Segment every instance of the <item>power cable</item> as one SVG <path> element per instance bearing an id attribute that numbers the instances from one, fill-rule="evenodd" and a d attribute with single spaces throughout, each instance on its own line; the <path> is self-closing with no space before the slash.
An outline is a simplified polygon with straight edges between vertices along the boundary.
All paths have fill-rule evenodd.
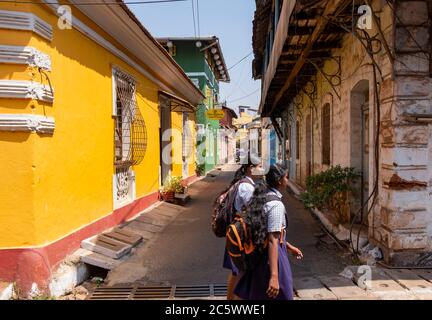
<path id="1" fill-rule="evenodd" d="M 242 83 L 243 78 L 243 74 L 245 65 L 244 64 L 240 72 L 236 86 L 230 91 L 228 95 L 226 95 L 224 100 L 226 100 L 230 98 L 240 87 Z M 246 94 L 248 93 L 243 93 Z"/>
<path id="2" fill-rule="evenodd" d="M 200 17 L 199 4 L 199 0 L 197 0 L 197 16 L 198 32 L 198 37 L 200 37 Z"/>
<path id="3" fill-rule="evenodd" d="M 248 54 L 233 65 L 227 69 L 228 71 L 235 67 L 251 55 L 253 52 L 251 52 Z"/>
<path id="4" fill-rule="evenodd" d="M 245 96 L 229 101 L 228 102 L 230 103 L 238 101 L 246 98 L 254 94 L 260 90 L 260 88 L 259 88 L 255 90 L 249 94 Z"/>
<path id="5" fill-rule="evenodd" d="M 195 15 L 194 0 L 191 0 L 192 6 L 193 23 L 194 25 L 194 33 L 196 39 L 197 36 L 196 24 Z"/>

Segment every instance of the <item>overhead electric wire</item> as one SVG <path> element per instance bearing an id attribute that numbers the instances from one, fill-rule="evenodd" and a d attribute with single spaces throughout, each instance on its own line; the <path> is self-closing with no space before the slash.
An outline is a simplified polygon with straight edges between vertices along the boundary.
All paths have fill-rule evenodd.
<path id="1" fill-rule="evenodd" d="M 251 52 L 248 54 L 233 65 L 226 70 L 230 70 L 235 67 L 251 55 L 253 52 Z"/>
<path id="2" fill-rule="evenodd" d="M 236 86 L 226 95 L 224 100 L 228 100 L 240 87 L 242 83 L 243 77 L 244 76 L 243 74 L 245 65 L 243 65 L 243 66 L 238 77 L 238 81 L 234 81 L 236 82 Z M 245 94 L 249 94 L 244 92 L 243 92 Z"/>
<path id="3" fill-rule="evenodd" d="M 195 38 L 197 37 L 196 22 L 195 15 L 194 0 L 191 0 L 192 6 L 192 12 L 193 20 L 194 28 L 194 32 Z"/>
<path id="4" fill-rule="evenodd" d="M 245 96 L 238 98 L 235 99 L 227 102 L 231 103 L 237 101 L 242 100 L 254 94 L 260 90 L 260 88 L 257 89 Z"/>
<path id="5" fill-rule="evenodd" d="M 65 5 L 72 5 L 101 6 L 105 6 L 125 4 L 127 5 L 148 4 L 168 3 L 179 2 L 184 2 L 188 0 L 159 0 L 137 1 L 130 1 L 118 2 L 114 1 L 110 2 L 86 2 L 74 3 L 72 4 L 68 2 L 54 1 L 40 1 L 8 0 L 1 0 L 0 2 L 6 3 L 27 4 L 42 4 Z"/>
<path id="6" fill-rule="evenodd" d="M 198 37 L 200 37 L 200 19 L 199 4 L 199 0 L 197 0 L 197 17 L 198 33 Z"/>

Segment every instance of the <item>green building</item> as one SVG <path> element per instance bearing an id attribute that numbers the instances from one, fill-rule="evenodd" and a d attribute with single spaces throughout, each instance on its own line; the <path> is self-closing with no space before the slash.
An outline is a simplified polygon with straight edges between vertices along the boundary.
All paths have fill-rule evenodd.
<path id="1" fill-rule="evenodd" d="M 169 53 L 202 92 L 206 98 L 198 108 L 196 115 L 197 131 L 197 143 L 205 143 L 205 164 L 203 164 L 204 171 L 207 172 L 215 167 L 219 159 L 219 151 L 217 132 L 220 126 L 218 120 L 209 119 L 207 115 L 207 111 L 219 106 L 219 82 L 230 82 L 228 71 L 217 36 L 211 37 L 201 37 L 181 38 L 177 37 L 169 38 L 163 38 L 157 39 L 160 43 Z"/>

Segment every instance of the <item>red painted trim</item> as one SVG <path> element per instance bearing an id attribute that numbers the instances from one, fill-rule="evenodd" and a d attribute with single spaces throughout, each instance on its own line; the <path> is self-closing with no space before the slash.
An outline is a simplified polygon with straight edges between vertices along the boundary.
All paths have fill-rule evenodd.
<path id="1" fill-rule="evenodd" d="M 52 270 L 60 262 L 67 256 L 79 248 L 81 241 L 115 226 L 133 217 L 151 205 L 158 201 L 158 191 L 136 200 L 132 203 L 116 210 L 111 214 L 94 222 L 71 234 L 44 247 L 38 248 L 0 249 L 0 280 L 8 282 L 16 281 L 21 282 L 21 286 L 25 292 L 31 283 L 35 282 L 42 286 L 46 285 Z"/>
<path id="2" fill-rule="evenodd" d="M 199 181 L 199 177 L 195 176 L 197 175 L 193 175 L 191 176 L 190 176 L 185 179 L 183 179 L 183 183 L 187 185 L 189 185 L 197 181 L 198 179 Z"/>

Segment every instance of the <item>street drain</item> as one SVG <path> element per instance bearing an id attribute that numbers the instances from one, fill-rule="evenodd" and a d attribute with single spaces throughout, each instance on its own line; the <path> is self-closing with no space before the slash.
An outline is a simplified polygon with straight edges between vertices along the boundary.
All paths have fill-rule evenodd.
<path id="1" fill-rule="evenodd" d="M 97 287 L 91 295 L 89 299 L 92 300 L 128 300 L 130 296 L 133 289 L 133 287 Z"/>
<path id="2" fill-rule="evenodd" d="M 182 297 L 180 298 L 195 297 L 210 297 L 211 295 L 210 290 L 210 286 L 208 285 L 206 286 L 177 286 L 175 292 L 174 296 L 175 298 Z"/>
<path id="3" fill-rule="evenodd" d="M 128 286 L 106 287 L 99 287 L 95 289 L 93 293 L 89 296 L 88 300 L 145 300 L 156 299 L 160 300 L 171 299 L 191 299 L 195 298 L 206 299 L 226 297 L 227 291 L 226 284 L 211 284 L 207 285 L 194 285 L 160 286 Z"/>
<path id="4" fill-rule="evenodd" d="M 137 300 L 156 299 L 169 299 L 170 295 L 171 295 L 172 287 L 168 287 L 166 286 L 164 287 L 137 287 L 132 297 L 132 300 Z"/>

